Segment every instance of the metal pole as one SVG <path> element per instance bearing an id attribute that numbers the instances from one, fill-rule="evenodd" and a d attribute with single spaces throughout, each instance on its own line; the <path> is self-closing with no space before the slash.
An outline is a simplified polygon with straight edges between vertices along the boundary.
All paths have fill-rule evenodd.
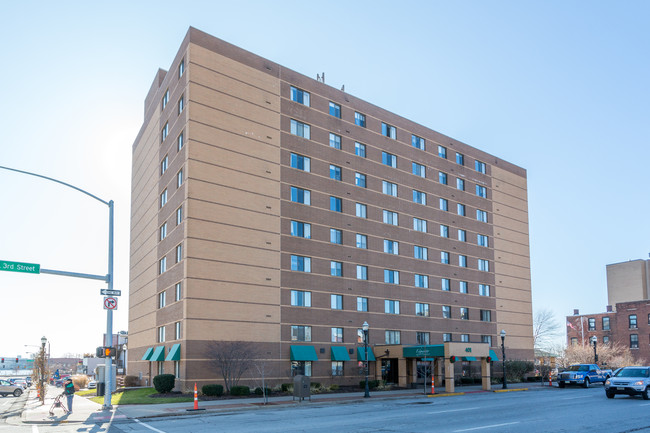
<path id="1" fill-rule="evenodd" d="M 597 341 L 595 338 L 593 342 L 594 350 L 594 363 L 596 364 L 598 363 L 597 346 Z"/>
<path id="2" fill-rule="evenodd" d="M 45 390 L 44 389 L 44 383 L 45 355 L 45 343 L 43 340 L 42 345 L 41 351 L 41 355 L 40 382 L 40 393 L 41 405 L 44 405 Z"/>
<path id="3" fill-rule="evenodd" d="M 113 272 L 113 260 L 114 250 L 113 246 L 114 242 L 114 203 L 111 199 L 108 204 L 109 208 L 109 229 L 108 262 L 108 289 L 113 291 L 113 283 L 114 279 Z M 108 410 L 112 409 L 111 398 L 112 372 L 112 357 L 105 357 L 105 392 L 103 409 Z M 112 316 L 113 310 L 107 309 L 106 347 L 112 347 L 113 344 L 112 331 Z"/>
<path id="4" fill-rule="evenodd" d="M 503 360 L 502 364 L 503 368 L 503 384 L 502 389 L 507 389 L 506 367 L 505 344 L 504 346 L 504 344 L 505 336 L 503 332 L 501 336 L 502 344 L 501 346 L 502 350 L 502 356 Z"/>
<path id="5" fill-rule="evenodd" d="M 368 375 L 369 377 L 369 367 L 368 344 L 368 338 L 369 330 L 367 329 L 363 329 L 364 335 L 364 340 L 365 362 L 365 391 L 364 398 L 370 397 L 369 390 Z M 363 326 L 365 328 L 368 326 Z"/>

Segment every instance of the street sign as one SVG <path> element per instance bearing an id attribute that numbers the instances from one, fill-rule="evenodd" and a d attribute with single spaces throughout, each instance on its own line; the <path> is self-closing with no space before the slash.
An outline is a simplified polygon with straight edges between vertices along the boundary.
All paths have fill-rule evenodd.
<path id="1" fill-rule="evenodd" d="M 104 289 L 100 289 L 100 293 L 101 295 L 110 296 L 121 296 L 121 290 L 114 290 Z"/>
<path id="2" fill-rule="evenodd" d="M 113 297 L 105 297 L 104 299 L 103 306 L 104 304 L 104 309 L 109 310 L 116 310 L 117 308 L 117 298 Z"/>
<path id="3" fill-rule="evenodd" d="M 5 271 L 17 272 L 39 274 L 40 272 L 40 264 L 23 263 L 19 262 L 5 261 L 0 260 L 0 270 Z"/>

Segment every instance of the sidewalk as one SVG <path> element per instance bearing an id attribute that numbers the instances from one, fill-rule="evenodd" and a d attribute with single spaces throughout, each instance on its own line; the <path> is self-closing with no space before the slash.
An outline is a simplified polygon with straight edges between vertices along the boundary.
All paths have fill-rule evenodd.
<path id="1" fill-rule="evenodd" d="M 55 408 L 53 417 L 48 414 L 56 396 L 62 392 L 61 388 L 49 387 L 43 406 L 37 398 L 35 389 L 30 389 L 26 404 L 21 417 L 23 424 L 42 424 L 81 423 L 90 424 L 139 418 L 146 418 L 172 416 L 196 416 L 205 414 L 243 410 L 316 404 L 334 404 L 365 401 L 363 391 L 351 393 L 325 394 L 313 394 L 311 400 L 300 401 L 290 396 L 269 397 L 266 406 L 261 398 L 252 398 L 213 400 L 198 403 L 200 411 L 187 411 L 193 408 L 193 402 L 157 404 L 127 405 L 115 406 L 109 411 L 103 411 L 101 405 L 84 397 L 74 396 L 73 413 L 66 416 L 61 408 Z M 434 395 L 425 395 L 422 389 L 414 389 L 383 391 L 371 391 L 371 399 L 376 399 L 444 397 L 486 392 L 504 392 L 498 387 L 490 391 L 483 391 L 480 386 L 463 386 L 458 388 L 454 394 L 438 393 Z M 509 384 L 509 391 L 534 390 L 549 389 L 548 384 L 542 386 L 538 383 L 524 383 L 520 384 Z"/>

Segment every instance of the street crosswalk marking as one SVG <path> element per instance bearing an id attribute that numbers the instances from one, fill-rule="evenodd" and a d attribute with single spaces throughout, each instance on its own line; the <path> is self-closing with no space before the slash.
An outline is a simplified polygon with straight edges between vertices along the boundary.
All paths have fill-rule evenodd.
<path id="1" fill-rule="evenodd" d="M 137 419 L 134 419 L 134 421 L 143 426 L 149 429 L 158 433 L 165 433 L 164 431 L 160 430 L 149 425 Z"/>
<path id="2" fill-rule="evenodd" d="M 32 425 L 32 433 L 38 433 L 39 431 L 37 426 L 36 425 Z"/>
<path id="3" fill-rule="evenodd" d="M 485 426 L 470 428 L 466 429 L 456 430 L 453 432 L 463 432 L 479 430 L 484 429 L 506 426 L 510 425 L 519 424 L 519 422 L 509 422 L 511 423 L 507 423 L 497 424 Z"/>

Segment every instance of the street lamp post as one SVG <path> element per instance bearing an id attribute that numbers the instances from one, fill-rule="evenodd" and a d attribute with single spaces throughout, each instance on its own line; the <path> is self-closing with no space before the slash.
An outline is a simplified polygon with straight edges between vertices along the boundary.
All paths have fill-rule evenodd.
<path id="1" fill-rule="evenodd" d="M 501 330 L 500 334 L 501 340 L 502 355 L 503 379 L 503 384 L 502 389 L 507 389 L 506 368 L 506 367 L 505 342 L 506 332 L 505 330 Z"/>
<path id="2" fill-rule="evenodd" d="M 596 336 L 592 336 L 591 340 L 593 344 L 594 352 L 594 363 L 596 364 L 598 363 L 597 346 L 597 338 Z"/>
<path id="3" fill-rule="evenodd" d="M 369 360 L 368 351 L 368 347 L 369 327 L 368 322 L 364 321 L 362 328 L 364 336 L 364 343 L 365 365 L 365 391 L 364 398 L 370 397 L 369 390 L 369 385 L 368 381 L 369 369 L 368 358 Z"/>
<path id="4" fill-rule="evenodd" d="M 40 371 L 40 382 L 39 386 L 40 394 L 41 404 L 44 405 L 45 391 L 44 387 L 45 363 L 45 346 L 47 339 L 44 335 L 41 339 L 41 348 Z"/>

